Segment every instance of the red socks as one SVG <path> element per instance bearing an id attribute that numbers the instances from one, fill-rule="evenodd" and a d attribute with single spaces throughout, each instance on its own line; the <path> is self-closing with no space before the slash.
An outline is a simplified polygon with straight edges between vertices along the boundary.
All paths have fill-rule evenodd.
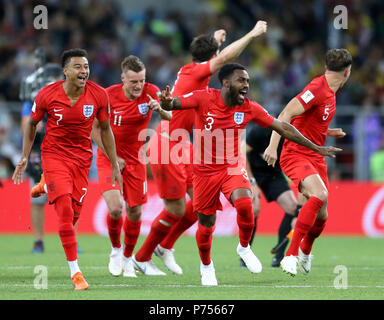
<path id="1" fill-rule="evenodd" d="M 72 205 L 72 201 L 70 195 L 66 194 L 61 196 L 56 199 L 55 204 L 55 209 L 57 213 L 58 219 L 58 224 L 59 234 L 61 241 L 63 247 L 68 261 L 73 261 L 77 259 L 77 244 L 76 237 L 73 224 L 74 213 Z"/>
<path id="2" fill-rule="evenodd" d="M 186 205 L 186 210 L 184 215 L 180 220 L 180 221 L 173 226 L 170 231 L 164 239 L 160 244 L 163 248 L 168 249 L 172 249 L 175 243 L 179 237 L 197 221 L 197 213 L 193 211 L 192 201 L 188 201 Z"/>
<path id="3" fill-rule="evenodd" d="M 170 231 L 173 225 L 174 225 L 183 217 L 176 216 L 163 209 L 163 211 L 156 217 L 152 223 L 150 231 L 147 237 L 139 251 L 135 254 L 136 260 L 140 262 L 149 261 L 156 247 L 166 236 Z"/>
<path id="4" fill-rule="evenodd" d="M 133 251 L 138 239 L 140 232 L 141 224 L 141 220 L 137 222 L 132 221 L 127 218 L 126 218 L 124 222 L 124 231 L 125 235 L 124 240 L 124 256 L 128 258 L 129 257 L 131 257 Z"/>
<path id="5" fill-rule="evenodd" d="M 243 197 L 238 199 L 233 202 L 233 204 L 237 212 L 237 223 L 239 227 L 239 237 L 241 246 L 247 247 L 251 239 L 254 225 L 254 216 L 252 206 L 252 202 L 251 198 L 247 197 Z"/>
<path id="6" fill-rule="evenodd" d="M 111 217 L 108 213 L 107 218 L 107 222 L 109 237 L 113 248 L 120 248 L 121 246 L 120 235 L 121 237 L 121 230 L 123 222 L 123 218 L 121 215 L 119 218 L 115 218 Z"/>
<path id="7" fill-rule="evenodd" d="M 323 230 L 325 226 L 326 222 L 326 220 L 322 220 L 316 219 L 314 224 L 307 234 L 305 236 L 302 241 L 300 245 L 300 247 L 303 253 L 307 255 L 310 254 L 311 250 L 312 250 L 312 246 L 316 238 L 319 237 Z"/>
<path id="8" fill-rule="evenodd" d="M 312 196 L 308 200 L 302 207 L 300 211 L 294 228 L 294 232 L 291 241 L 291 243 L 286 253 L 286 256 L 292 255 L 297 256 L 299 247 L 302 240 L 312 227 L 313 226 L 318 212 L 325 203 L 316 197 Z"/>
<path id="9" fill-rule="evenodd" d="M 215 229 L 215 226 L 209 228 L 204 226 L 199 223 L 198 224 L 198 228 L 196 234 L 196 240 L 199 251 L 200 258 L 203 264 L 208 266 L 211 262 L 211 255 L 210 257 L 212 241 L 213 233 Z"/>

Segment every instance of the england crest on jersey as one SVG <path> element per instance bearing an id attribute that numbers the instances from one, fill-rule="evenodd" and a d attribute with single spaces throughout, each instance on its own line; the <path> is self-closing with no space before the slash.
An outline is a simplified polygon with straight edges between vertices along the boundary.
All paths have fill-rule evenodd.
<path id="1" fill-rule="evenodd" d="M 90 118 L 92 115 L 94 111 L 94 105 L 83 105 L 83 114 L 86 118 Z"/>
<path id="2" fill-rule="evenodd" d="M 234 115 L 234 121 L 237 125 L 241 125 L 239 124 L 243 123 L 244 119 L 244 112 L 235 112 Z"/>
<path id="3" fill-rule="evenodd" d="M 140 113 L 140 114 L 144 115 L 148 113 L 149 110 L 148 103 L 142 103 L 144 104 L 140 104 L 138 105 L 138 109 Z"/>

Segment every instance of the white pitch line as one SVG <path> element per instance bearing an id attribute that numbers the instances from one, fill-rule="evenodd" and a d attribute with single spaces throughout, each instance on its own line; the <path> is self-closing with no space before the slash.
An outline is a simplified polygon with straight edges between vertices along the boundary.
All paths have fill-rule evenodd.
<path id="1" fill-rule="evenodd" d="M 305 289 L 319 288 L 328 289 L 337 289 L 333 286 L 327 286 L 305 285 L 248 285 L 227 285 L 218 285 L 218 287 L 229 288 L 261 288 L 284 289 L 296 288 Z M 141 284 L 106 284 L 90 285 L 91 288 L 106 287 L 155 287 L 178 288 L 199 288 L 203 285 L 174 284 Z M 384 285 L 380 286 L 373 286 L 357 285 L 352 286 L 348 286 L 347 290 L 348 289 L 384 289 Z M 34 287 L 34 284 L 0 284 L 0 287 L 6 288 L 11 287 Z M 48 288 L 51 287 L 72 287 L 72 284 L 48 284 Z"/>

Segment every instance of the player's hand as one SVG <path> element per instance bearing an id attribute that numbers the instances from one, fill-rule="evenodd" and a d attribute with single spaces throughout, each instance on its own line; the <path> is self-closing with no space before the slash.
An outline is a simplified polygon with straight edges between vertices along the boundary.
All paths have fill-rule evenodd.
<path id="1" fill-rule="evenodd" d="M 169 85 L 167 85 L 165 90 L 162 90 L 160 95 L 159 98 L 161 107 L 166 110 L 171 110 L 171 105 L 173 98 L 171 94 Z"/>
<path id="2" fill-rule="evenodd" d="M 223 29 L 219 29 L 214 32 L 214 37 L 218 43 L 219 44 L 219 48 L 226 40 L 226 31 Z"/>
<path id="3" fill-rule="evenodd" d="M 334 128 L 332 129 L 328 129 L 327 135 L 335 138 L 342 138 L 347 134 L 340 128 Z"/>
<path id="4" fill-rule="evenodd" d="M 16 166 L 16 167 L 12 176 L 12 181 L 13 179 L 14 184 L 19 184 L 23 182 L 23 175 L 28 163 L 27 158 L 22 158 Z"/>
<path id="5" fill-rule="evenodd" d="M 116 181 L 119 185 L 120 191 L 121 196 L 123 196 L 123 184 L 120 170 L 119 166 L 117 167 L 113 167 L 112 172 L 112 185 L 114 188 Z"/>
<path id="6" fill-rule="evenodd" d="M 117 156 L 117 160 L 119 165 L 120 171 L 122 174 L 124 170 L 126 165 L 126 161 L 122 158 Z"/>
<path id="7" fill-rule="evenodd" d="M 332 153 L 336 152 L 340 152 L 343 151 L 342 149 L 331 146 L 323 146 L 319 147 L 318 153 L 324 156 L 327 156 L 333 158 L 337 157 Z"/>
<path id="8" fill-rule="evenodd" d="M 149 98 L 148 107 L 152 110 L 158 112 L 161 110 L 161 107 L 159 102 L 151 97 L 148 93 L 147 96 Z"/>
<path id="9" fill-rule="evenodd" d="M 277 160 L 277 151 L 276 149 L 269 146 L 268 146 L 266 150 L 264 152 L 263 157 L 265 161 L 266 161 L 269 166 L 275 167 L 275 164 Z"/>
<path id="10" fill-rule="evenodd" d="M 261 35 L 267 31 L 267 22 L 265 21 L 259 20 L 254 27 L 251 32 L 254 37 L 257 37 Z"/>

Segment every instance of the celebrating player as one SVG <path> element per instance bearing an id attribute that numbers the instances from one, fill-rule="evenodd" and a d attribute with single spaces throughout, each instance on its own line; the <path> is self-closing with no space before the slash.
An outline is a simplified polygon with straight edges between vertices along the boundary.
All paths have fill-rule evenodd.
<path id="1" fill-rule="evenodd" d="M 328 186 L 327 167 L 324 157 L 306 149 L 290 141 L 285 141 L 280 158 L 280 165 L 285 174 L 293 181 L 300 191 L 307 199 L 300 211 L 294 230 L 291 243 L 281 264 L 283 271 L 293 276 L 297 274 L 297 265 L 299 265 L 300 271 L 306 274 L 310 271 L 312 257 L 311 252 L 313 243 L 323 230 L 328 216 L 327 208 L 328 194 Z M 350 53 L 345 49 L 332 49 L 325 54 L 325 74 L 312 80 L 299 94 L 290 101 L 280 114 L 278 120 L 289 122 L 308 138 L 320 145 L 324 145 L 327 136 L 341 138 L 346 135 L 340 128 L 328 129 L 335 113 L 336 107 L 335 93 L 343 86 L 350 76 L 352 60 Z M 274 166 L 277 158 L 277 148 L 280 138 L 274 131 L 271 136 L 270 143 L 264 153 L 264 157 L 268 164 Z"/>
<path id="2" fill-rule="evenodd" d="M 78 220 L 87 191 L 89 170 L 93 153 L 90 136 L 94 118 L 99 119 L 101 130 L 101 138 L 113 168 L 111 178 L 113 183 L 117 182 L 122 186 L 119 166 L 117 159 L 114 138 L 109 123 L 109 100 L 106 91 L 95 83 L 88 80 L 90 72 L 86 51 L 81 49 L 72 49 L 64 52 L 62 56 L 62 66 L 65 79 L 54 83 L 40 90 L 34 101 L 30 119 L 26 125 L 23 138 L 23 147 L 21 159 L 17 165 L 12 178 L 15 184 L 20 184 L 23 180 L 23 174 L 26 168 L 36 132 L 36 126 L 47 113 L 46 133 L 42 145 L 42 165 L 48 192 L 49 203 L 54 204 L 58 219 L 59 236 L 67 258 L 75 290 L 83 290 L 89 287 L 80 270 L 77 259 L 77 245 L 74 225 Z"/>
<path id="3" fill-rule="evenodd" d="M 244 67 L 238 64 L 232 63 L 223 66 L 220 70 L 218 76 L 222 86 L 221 90 L 211 89 L 194 91 L 183 96 L 173 98 L 168 87 L 161 93 L 160 104 L 165 110 L 173 110 L 194 108 L 195 112 L 193 184 L 194 195 L 193 202 L 193 207 L 198 216 L 198 229 L 196 235 L 196 239 L 201 260 L 200 269 L 202 285 L 207 286 L 216 286 L 217 282 L 213 261 L 211 259 L 211 246 L 216 217 L 216 210 L 221 210 L 220 193 L 221 191 L 236 209 L 240 242 L 237 247 L 237 252 L 252 273 L 261 273 L 262 265 L 251 249 L 249 245 L 254 223 L 254 217 L 252 207 L 252 193 L 246 170 L 239 162 L 239 141 L 242 131 L 250 121 L 254 121 L 259 125 L 275 130 L 286 138 L 294 141 L 323 155 L 335 157 L 332 153 L 341 149 L 330 147 L 319 147 L 306 138 L 290 124 L 278 120 L 268 114 L 265 109 L 255 102 L 245 98 L 249 88 L 249 76 Z"/>
<path id="4" fill-rule="evenodd" d="M 162 110 L 158 101 L 159 88 L 152 84 L 145 82 L 146 74 L 145 64 L 138 57 L 130 55 L 121 62 L 122 74 L 122 83 L 106 88 L 110 100 L 111 112 L 110 124 L 115 138 L 117 153 L 123 180 L 123 196 L 126 203 L 126 210 L 127 216 L 123 226 L 122 203 L 118 185 L 112 186 L 111 175 L 112 168 L 101 142 L 99 130 L 97 130 L 97 120 L 95 120 L 94 130 L 92 132 L 92 137 L 99 147 L 97 154 L 98 177 L 101 191 L 107 205 L 109 213 L 107 217 L 108 231 L 112 246 L 112 251 L 110 255 L 109 270 L 112 275 L 119 276 L 123 271 L 123 276 L 136 277 L 132 262 L 131 256 L 140 233 L 142 206 L 147 200 L 147 193 L 146 168 L 143 157 L 139 152 L 144 144 L 146 135 L 145 130 L 151 118 L 152 110 L 157 111 L 162 119 L 170 120 L 172 116 L 170 112 Z M 147 272 L 165 274 L 151 265 Z M 122 226 L 124 230 L 124 250 L 121 246 L 120 238 Z"/>
<path id="5" fill-rule="evenodd" d="M 193 209 L 191 201 L 186 201 L 186 192 L 192 200 L 192 166 L 191 162 L 192 148 L 189 138 L 194 122 L 194 110 L 175 110 L 171 122 L 161 122 L 157 129 L 157 134 L 152 137 L 149 144 L 150 166 L 160 197 L 163 198 L 164 208 L 152 223 L 150 232 L 143 245 L 135 255 L 133 260 L 139 270 L 148 270 L 145 263 L 150 260 L 153 252 L 162 259 L 166 267 L 175 274 L 182 274 L 182 268 L 174 261 L 173 246 L 180 235 L 197 221 L 197 216 Z M 226 32 L 221 29 L 216 31 L 213 37 L 209 35 L 200 35 L 193 40 L 190 47 L 193 61 L 180 69 L 177 79 L 172 90 L 173 95 L 178 96 L 197 90 L 206 89 L 211 76 L 215 73 L 226 63 L 236 58 L 252 40 L 266 32 L 267 26 L 266 21 L 258 21 L 252 30 L 217 54 L 219 47 L 225 40 Z M 184 161 L 179 162 L 172 158 L 172 150 L 178 146 L 185 157 Z M 160 150 L 163 145 L 169 146 L 167 150 Z M 161 161 L 164 156 L 170 161 Z M 158 156 L 154 153 L 158 149 Z"/>
<path id="6" fill-rule="evenodd" d="M 260 211 L 260 188 L 268 202 L 274 201 L 282 208 L 285 213 L 279 227 L 278 234 L 278 243 L 273 251 L 275 254 L 272 260 L 272 267 L 279 267 L 280 263 L 284 256 L 285 249 L 288 243 L 287 236 L 292 228 L 292 224 L 301 207 L 298 203 L 293 192 L 289 186 L 287 181 L 277 161 L 275 167 L 268 166 L 263 157 L 263 153 L 269 142 L 271 134 L 271 130 L 255 125 L 247 134 L 245 143 L 246 159 L 246 166 L 253 193 L 253 207 L 255 218 L 255 222 L 250 242 L 252 244 L 256 232 L 258 215 Z M 283 138 L 279 144 L 278 153 L 279 155 L 282 147 Z M 242 260 L 240 265 L 245 266 Z"/>

